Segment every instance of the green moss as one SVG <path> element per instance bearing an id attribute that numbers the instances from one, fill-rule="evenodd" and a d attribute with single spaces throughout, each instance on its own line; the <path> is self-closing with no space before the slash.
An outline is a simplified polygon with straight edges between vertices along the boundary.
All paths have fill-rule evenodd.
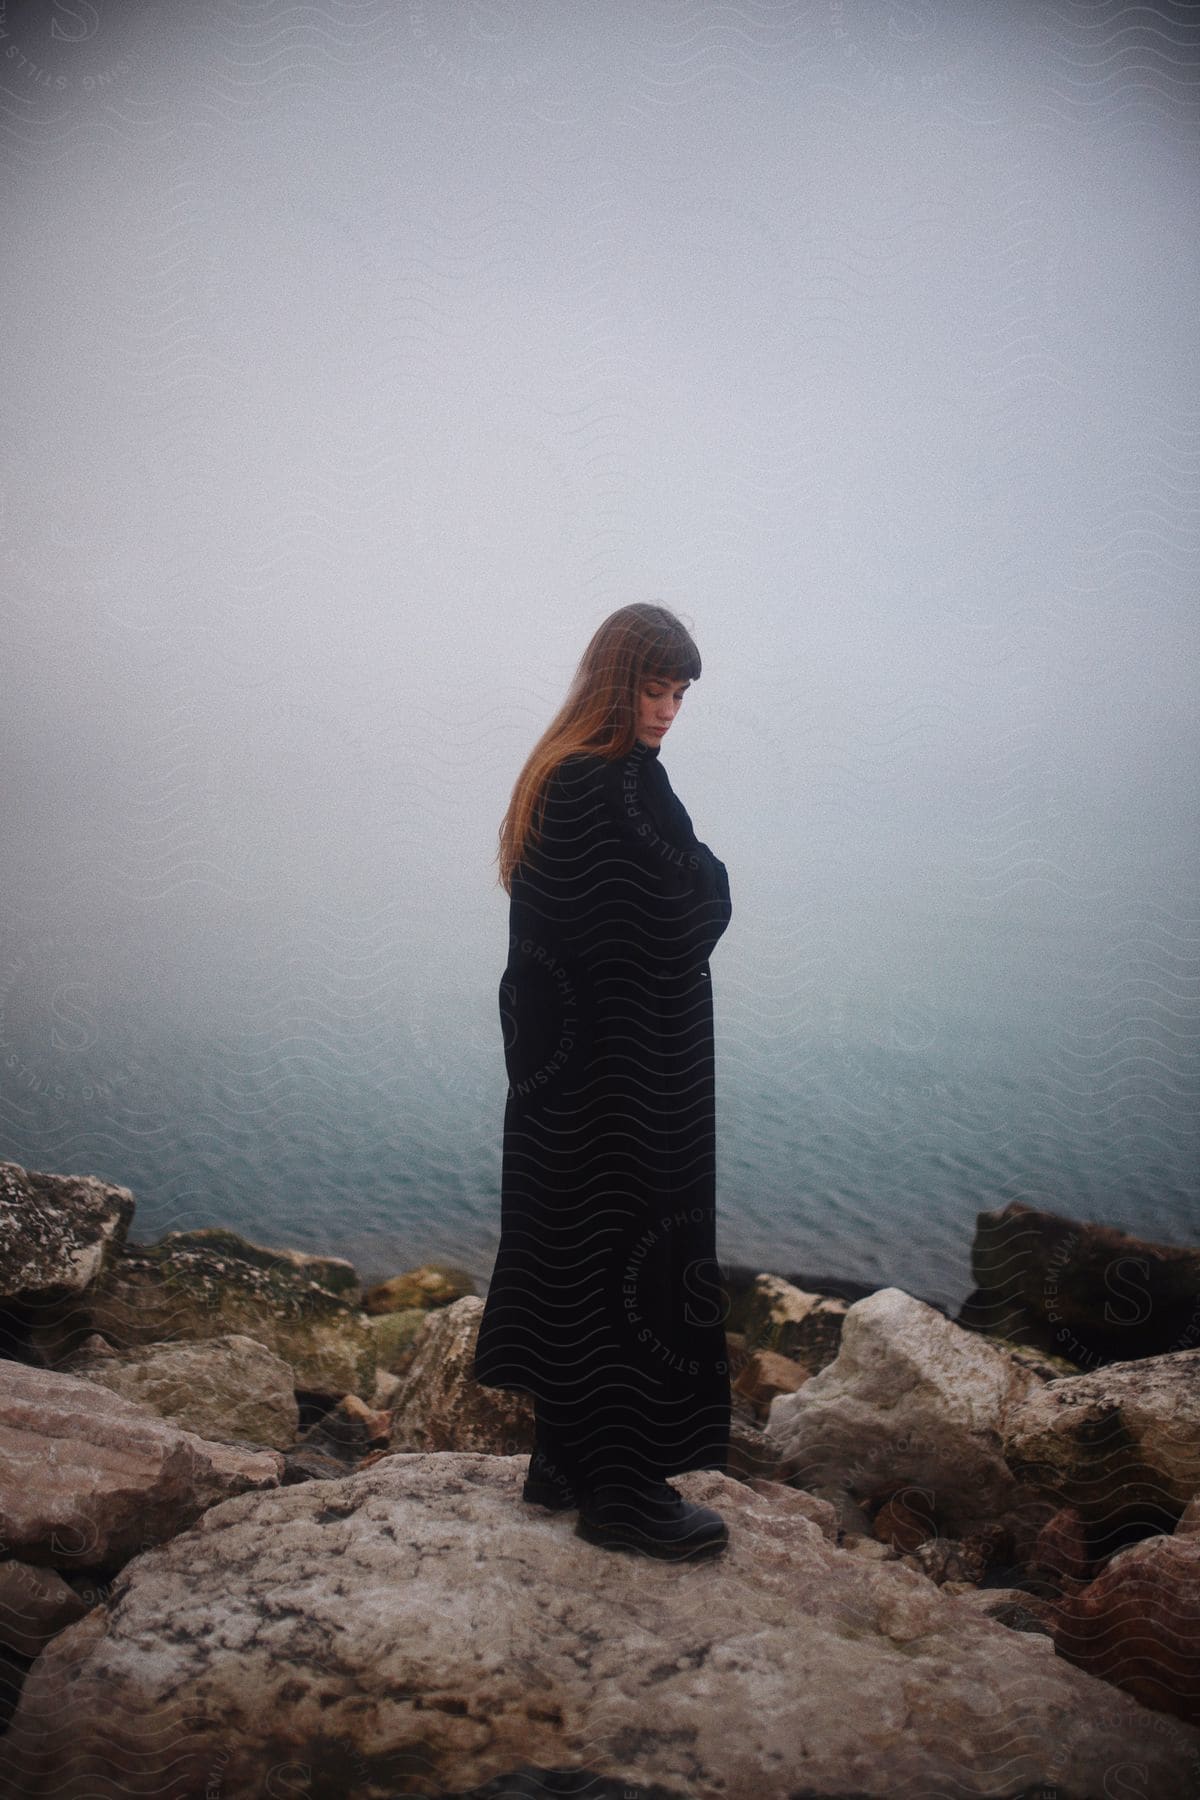
<path id="1" fill-rule="evenodd" d="M 367 1321 L 380 1368 L 391 1371 L 429 1316 L 425 1309 L 413 1308 L 372 1317 Z"/>

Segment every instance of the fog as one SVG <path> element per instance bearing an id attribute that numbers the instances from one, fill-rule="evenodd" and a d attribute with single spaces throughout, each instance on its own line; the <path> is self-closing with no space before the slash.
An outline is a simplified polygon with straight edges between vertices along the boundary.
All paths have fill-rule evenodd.
<path id="1" fill-rule="evenodd" d="M 496 830 L 516 773 L 604 614 L 632 600 L 662 600 L 692 627 L 705 664 L 661 753 L 677 792 L 730 872 L 735 919 L 713 962 L 726 1081 L 794 1078 L 829 1026 L 867 1009 L 875 1037 L 950 1049 L 954 1032 L 1037 1018 L 1046 1075 L 1103 1093 L 1134 1063 L 1178 1123 L 1197 1071 L 1197 476 L 1199 469 L 1196 10 L 864 3 L 852 0 L 555 4 L 545 0 L 8 7 L 0 53 L 6 444 L 0 469 L 0 585 L 5 663 L 0 1152 L 57 1168 L 95 1148 L 33 1107 L 39 1088 L 128 1028 L 177 1040 L 213 1033 L 243 1054 L 242 1093 L 301 1054 L 331 1075 L 363 1049 L 373 1069 L 479 1069 L 457 1089 L 473 1141 L 495 1135 L 506 902 L 495 881 Z M 139 1098 L 125 1092 L 93 1118 L 115 1180 L 137 1126 Z"/>

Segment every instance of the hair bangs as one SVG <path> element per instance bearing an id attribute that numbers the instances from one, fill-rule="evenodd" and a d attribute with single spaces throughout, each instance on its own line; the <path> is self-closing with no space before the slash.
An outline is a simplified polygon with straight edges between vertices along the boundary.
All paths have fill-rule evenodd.
<path id="1" fill-rule="evenodd" d="M 642 645 L 638 673 L 639 679 L 656 678 L 670 681 L 698 679 L 703 671 L 700 653 L 690 634 L 678 620 L 673 621 L 652 634 Z"/>

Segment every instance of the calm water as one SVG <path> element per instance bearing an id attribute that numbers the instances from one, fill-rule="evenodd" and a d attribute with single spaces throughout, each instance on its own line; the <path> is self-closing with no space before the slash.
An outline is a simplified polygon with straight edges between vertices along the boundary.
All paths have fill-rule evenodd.
<path id="1" fill-rule="evenodd" d="M 893 1282 L 953 1306 L 966 1293 L 976 1212 L 1018 1197 L 1178 1244 L 1200 1240 L 1200 864 L 1196 601 L 1195 58 L 1170 9 L 954 4 L 421 5 L 97 7 L 97 30 L 63 31 L 56 7 L 4 7 L 21 81 L 14 175 L 4 192 L 5 324 L 16 426 L 43 452 L 0 461 L 0 638 L 6 657 L 0 838 L 0 1154 L 39 1169 L 98 1173 L 135 1191 L 135 1237 L 222 1221 L 261 1241 L 348 1254 L 366 1279 L 436 1256 L 489 1275 L 496 1243 L 503 1075 L 496 995 L 507 932 L 489 861 L 511 785 L 607 610 L 659 595 L 693 622 L 706 668 L 665 753 L 675 790 L 730 873 L 735 917 L 717 952 L 720 1252 L 726 1260 Z"/>
<path id="2" fill-rule="evenodd" d="M 719 1250 L 725 1261 L 891 1282 L 954 1307 L 970 1289 L 969 1254 L 977 1211 L 1017 1198 L 1175 1244 L 1200 1240 L 1196 1145 L 1197 1030 L 1194 939 L 1169 918 L 1158 933 L 1144 905 L 1134 923 L 1080 936 L 1031 929 L 990 962 L 962 920 L 870 960 L 843 937 L 803 956 L 757 936 L 751 916 L 741 942 L 712 961 L 718 1021 Z M 10 954 L 0 999 L 1 1155 L 30 1167 L 99 1175 L 132 1188 L 138 1205 L 132 1235 L 145 1242 L 168 1230 L 222 1222 L 261 1242 L 346 1254 L 368 1281 L 432 1257 L 460 1262 L 486 1283 L 498 1235 L 500 1128 L 504 1097 L 493 946 L 479 945 L 451 976 L 428 964 L 414 992 L 369 972 L 356 984 L 314 969 L 306 978 L 246 970 L 229 984 L 223 1016 L 183 1030 L 158 987 L 142 994 L 53 984 L 28 954 Z"/>

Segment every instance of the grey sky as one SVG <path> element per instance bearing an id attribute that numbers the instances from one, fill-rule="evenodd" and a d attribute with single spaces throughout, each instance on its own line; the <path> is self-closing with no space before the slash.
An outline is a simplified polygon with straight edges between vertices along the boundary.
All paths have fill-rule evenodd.
<path id="1" fill-rule="evenodd" d="M 999 975 L 1010 925 L 1096 933 L 1127 903 L 1137 930 L 1166 915 L 1183 949 L 1169 981 L 1195 981 L 1197 467 L 1196 9 L 1154 9 L 1155 27 L 1116 11 L 742 0 L 734 10 L 692 3 L 281 4 L 8 9 L 1 43 L 6 443 L 0 478 L 6 955 L 47 952 L 46 979 L 221 1022 L 302 953 L 415 993 L 423 981 L 478 1016 L 488 1043 L 506 922 L 490 859 L 511 781 L 604 613 L 632 599 L 662 599 L 691 621 L 706 664 L 662 755 L 699 829 L 731 867 L 736 927 L 723 948 L 729 1029 L 787 1036 L 814 981 L 889 982 L 901 999 L 932 972 L 941 925 L 986 927 Z"/>

